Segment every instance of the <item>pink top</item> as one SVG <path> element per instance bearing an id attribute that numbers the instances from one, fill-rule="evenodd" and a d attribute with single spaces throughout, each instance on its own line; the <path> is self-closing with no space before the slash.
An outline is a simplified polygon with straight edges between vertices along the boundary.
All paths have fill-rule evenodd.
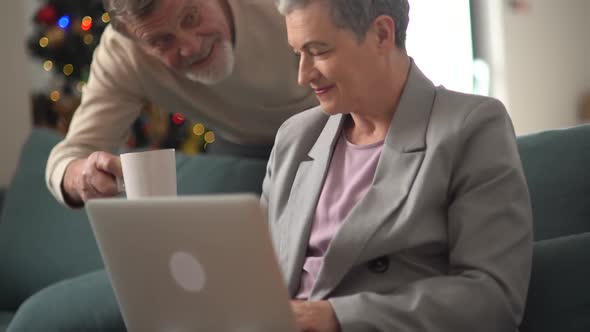
<path id="1" fill-rule="evenodd" d="M 300 280 L 300 286 L 296 299 L 307 300 L 318 275 L 323 262 L 323 258 L 331 241 L 352 209 L 364 196 L 372 183 L 375 171 L 382 151 L 383 141 L 367 145 L 355 145 L 349 142 L 342 133 L 335 149 L 316 209 L 314 223 L 312 227 L 308 246 Z"/>

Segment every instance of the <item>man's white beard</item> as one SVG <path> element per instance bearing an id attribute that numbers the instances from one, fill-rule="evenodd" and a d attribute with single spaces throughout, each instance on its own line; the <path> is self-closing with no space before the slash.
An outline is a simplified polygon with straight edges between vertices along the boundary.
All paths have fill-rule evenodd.
<path id="1" fill-rule="evenodd" d="M 191 71 L 187 71 L 184 76 L 193 81 L 202 83 L 206 85 L 212 85 L 221 82 L 230 76 L 233 71 L 235 64 L 235 57 L 232 44 L 228 40 L 224 40 L 219 43 L 221 55 L 216 58 L 212 59 L 212 61 L 208 66 Z"/>

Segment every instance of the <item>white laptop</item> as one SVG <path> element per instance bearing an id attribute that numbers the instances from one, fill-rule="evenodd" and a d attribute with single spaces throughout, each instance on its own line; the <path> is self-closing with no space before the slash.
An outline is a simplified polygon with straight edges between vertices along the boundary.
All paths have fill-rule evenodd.
<path id="1" fill-rule="evenodd" d="M 233 331 L 237 332 L 270 331 L 296 331 L 287 291 L 277 263 L 265 218 L 256 196 L 247 194 L 209 195 L 128 200 L 119 198 L 90 200 L 86 208 L 107 271 L 109 275 L 127 328 L 132 332 Z"/>

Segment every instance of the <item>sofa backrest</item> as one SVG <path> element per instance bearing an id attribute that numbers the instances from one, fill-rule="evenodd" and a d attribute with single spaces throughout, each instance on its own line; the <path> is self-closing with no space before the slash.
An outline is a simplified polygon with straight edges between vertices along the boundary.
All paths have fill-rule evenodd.
<path id="1" fill-rule="evenodd" d="M 36 128 L 32 133 L 23 147 L 17 171 L 6 191 L 0 222 L 0 310 L 15 310 L 24 300 L 37 291 L 58 281 L 98 269 L 103 266 L 86 214 L 84 210 L 71 210 L 57 203 L 46 187 L 44 177 L 45 167 L 48 155 L 55 144 L 63 138 L 54 131 Z M 260 193 L 266 166 L 266 162 L 259 160 L 241 159 L 230 157 L 196 156 L 185 156 L 177 153 L 178 192 L 182 195 L 208 193 L 237 192 L 249 192 Z"/>
<path id="2" fill-rule="evenodd" d="M 534 236 L 536 241 L 581 233 L 590 231 L 590 125 L 583 125 L 572 128 L 546 131 L 540 133 L 518 137 L 517 141 L 531 196 L 534 221 Z"/>
<path id="3" fill-rule="evenodd" d="M 83 209 L 75 211 L 65 208 L 57 203 L 50 194 L 45 185 L 44 170 L 47 158 L 52 147 L 61 139 L 60 135 L 47 130 L 38 129 L 33 131 L 23 147 L 16 172 L 5 194 L 3 210 L 0 219 L 0 295 L 0 309 L 14 309 L 28 296 L 47 285 L 59 280 L 99 268 L 102 264 Z"/>
<path id="4" fill-rule="evenodd" d="M 588 284 L 590 277 L 590 232 L 539 241 L 534 244 L 533 266 L 524 315 L 520 328 L 520 332 L 590 332 L 590 294 Z"/>
<path id="5" fill-rule="evenodd" d="M 590 242 L 590 185 L 586 173 L 590 171 L 590 125 L 562 130 L 550 131 L 518 138 L 518 144 L 532 199 L 536 242 L 532 277 L 526 313 L 522 331 L 530 332 L 551 331 L 589 331 L 590 319 L 583 320 L 590 301 L 585 280 L 590 280 L 590 269 L 587 265 Z M 5 195 L 4 206 L 0 218 L 0 310 L 15 310 L 23 300 L 40 289 L 55 282 L 100 268 L 102 263 L 84 210 L 72 211 L 58 204 L 46 189 L 44 179 L 45 164 L 50 150 L 62 137 L 51 131 L 35 128 L 22 150 L 19 166 L 11 184 Z M 265 161 L 203 156 L 188 157 L 178 154 L 177 159 L 178 189 L 180 194 L 192 194 L 222 192 L 259 192 L 265 169 Z M 586 232 L 586 235 L 561 237 Z"/>
<path id="6" fill-rule="evenodd" d="M 590 278 L 590 197 L 590 124 L 566 129 L 547 131 L 518 138 L 518 145 L 529 187 L 532 202 L 535 240 L 534 247 L 532 271 L 524 317 L 520 328 L 520 332 L 583 332 L 590 331 L 590 295 L 588 283 Z"/>

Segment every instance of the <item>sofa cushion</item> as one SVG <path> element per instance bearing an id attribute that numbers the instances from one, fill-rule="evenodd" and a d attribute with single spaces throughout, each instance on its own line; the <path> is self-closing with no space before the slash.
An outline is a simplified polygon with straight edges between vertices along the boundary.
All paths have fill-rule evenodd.
<path id="1" fill-rule="evenodd" d="M 64 280 L 44 288 L 27 299 L 20 307 L 10 324 L 10 331 L 40 331 L 49 331 L 53 332 L 62 331 L 104 331 L 113 332 L 126 330 L 119 309 L 118 304 L 108 277 L 104 270 L 95 271 L 73 278 Z"/>
<path id="2" fill-rule="evenodd" d="M 66 208 L 57 203 L 46 187 L 44 176 L 46 160 L 52 147 L 63 138 L 53 131 L 35 128 L 22 148 L 17 170 L 6 192 L 3 209 L 0 219 L 0 295 L 0 309 L 15 310 L 23 300 L 40 289 L 57 281 L 100 268 L 102 264 L 85 212 L 81 210 L 74 211 Z"/>
<path id="3" fill-rule="evenodd" d="M 520 332 L 585 332 L 590 331 L 590 294 L 587 290 L 590 277 L 590 233 L 568 236 L 547 240 L 540 241 L 534 244 L 533 266 L 527 301 L 526 309 Z"/>
<path id="4" fill-rule="evenodd" d="M 588 179 L 590 170 L 590 125 L 583 125 L 567 129 L 553 130 L 519 137 L 517 141 L 531 196 L 534 221 L 534 230 L 535 240 L 540 240 L 581 233 L 590 231 L 590 183 Z"/>

